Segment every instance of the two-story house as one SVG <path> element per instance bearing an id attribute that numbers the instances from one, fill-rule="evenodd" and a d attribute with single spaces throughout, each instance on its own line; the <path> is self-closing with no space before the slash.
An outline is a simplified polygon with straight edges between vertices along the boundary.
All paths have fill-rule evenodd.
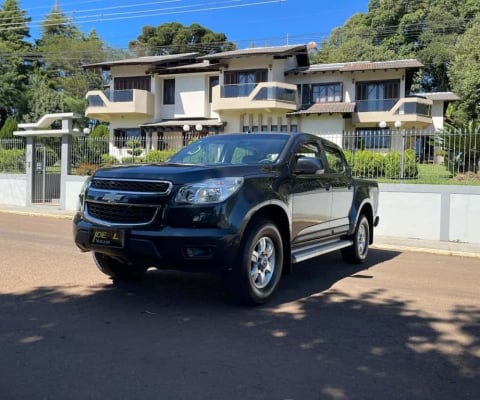
<path id="1" fill-rule="evenodd" d="M 303 45 L 281 46 L 243 49 L 202 56 L 196 53 L 129 59 L 89 65 L 85 68 L 100 68 L 110 71 L 111 80 L 106 91 L 88 91 L 86 117 L 109 122 L 113 147 L 122 147 L 128 137 L 138 137 L 145 148 L 177 147 L 185 143 L 190 133 L 220 133 L 267 131 L 302 131 L 320 135 L 333 135 L 341 145 L 342 134 L 351 133 L 361 136 L 365 134 L 371 142 L 386 147 L 394 146 L 383 133 L 388 129 L 429 130 L 442 130 L 445 103 L 459 99 L 451 93 L 415 94 L 408 92 L 414 75 L 423 66 L 418 60 L 402 60 L 382 62 L 359 62 L 310 65 L 307 46 Z"/>

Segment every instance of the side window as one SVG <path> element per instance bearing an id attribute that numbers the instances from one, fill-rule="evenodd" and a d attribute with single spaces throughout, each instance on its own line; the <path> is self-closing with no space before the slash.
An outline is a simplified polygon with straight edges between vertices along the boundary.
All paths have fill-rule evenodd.
<path id="1" fill-rule="evenodd" d="M 324 144 L 324 149 L 330 172 L 335 173 L 343 173 L 345 170 L 345 166 L 344 159 L 339 149 Z"/>
<path id="2" fill-rule="evenodd" d="M 297 149 L 295 153 L 295 161 L 302 157 L 312 158 L 316 158 L 320 160 L 321 160 L 321 151 L 318 143 L 316 142 L 311 141 L 307 141 L 303 143 L 302 143 Z"/>

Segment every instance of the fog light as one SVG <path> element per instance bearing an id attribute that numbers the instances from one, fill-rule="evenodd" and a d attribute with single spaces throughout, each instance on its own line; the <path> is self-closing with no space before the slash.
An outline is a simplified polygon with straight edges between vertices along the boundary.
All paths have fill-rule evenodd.
<path id="1" fill-rule="evenodd" d="M 212 248 L 208 247 L 189 247 L 184 249 L 185 254 L 187 258 L 209 258 L 212 256 L 213 252 Z"/>

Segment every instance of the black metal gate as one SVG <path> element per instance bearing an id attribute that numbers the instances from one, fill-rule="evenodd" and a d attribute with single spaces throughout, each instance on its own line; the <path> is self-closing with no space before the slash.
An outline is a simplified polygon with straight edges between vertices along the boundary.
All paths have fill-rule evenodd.
<path id="1" fill-rule="evenodd" d="M 60 188 L 61 166 L 61 138 L 50 138 L 43 141 L 36 142 L 34 152 L 34 161 L 32 197 L 32 203 L 46 203 L 54 205 L 60 203 Z"/>

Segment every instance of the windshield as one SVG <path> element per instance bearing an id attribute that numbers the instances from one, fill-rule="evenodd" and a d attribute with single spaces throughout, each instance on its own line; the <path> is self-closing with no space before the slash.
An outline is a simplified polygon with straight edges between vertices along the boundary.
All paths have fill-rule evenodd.
<path id="1" fill-rule="evenodd" d="M 170 158 L 169 162 L 174 163 L 197 164 L 205 165 L 220 164 L 228 165 L 243 164 L 272 164 L 276 162 L 286 143 L 289 137 L 288 135 L 264 134 L 244 134 L 240 135 L 232 134 L 224 134 L 222 135 L 210 136 L 194 142 L 184 148 Z"/>

